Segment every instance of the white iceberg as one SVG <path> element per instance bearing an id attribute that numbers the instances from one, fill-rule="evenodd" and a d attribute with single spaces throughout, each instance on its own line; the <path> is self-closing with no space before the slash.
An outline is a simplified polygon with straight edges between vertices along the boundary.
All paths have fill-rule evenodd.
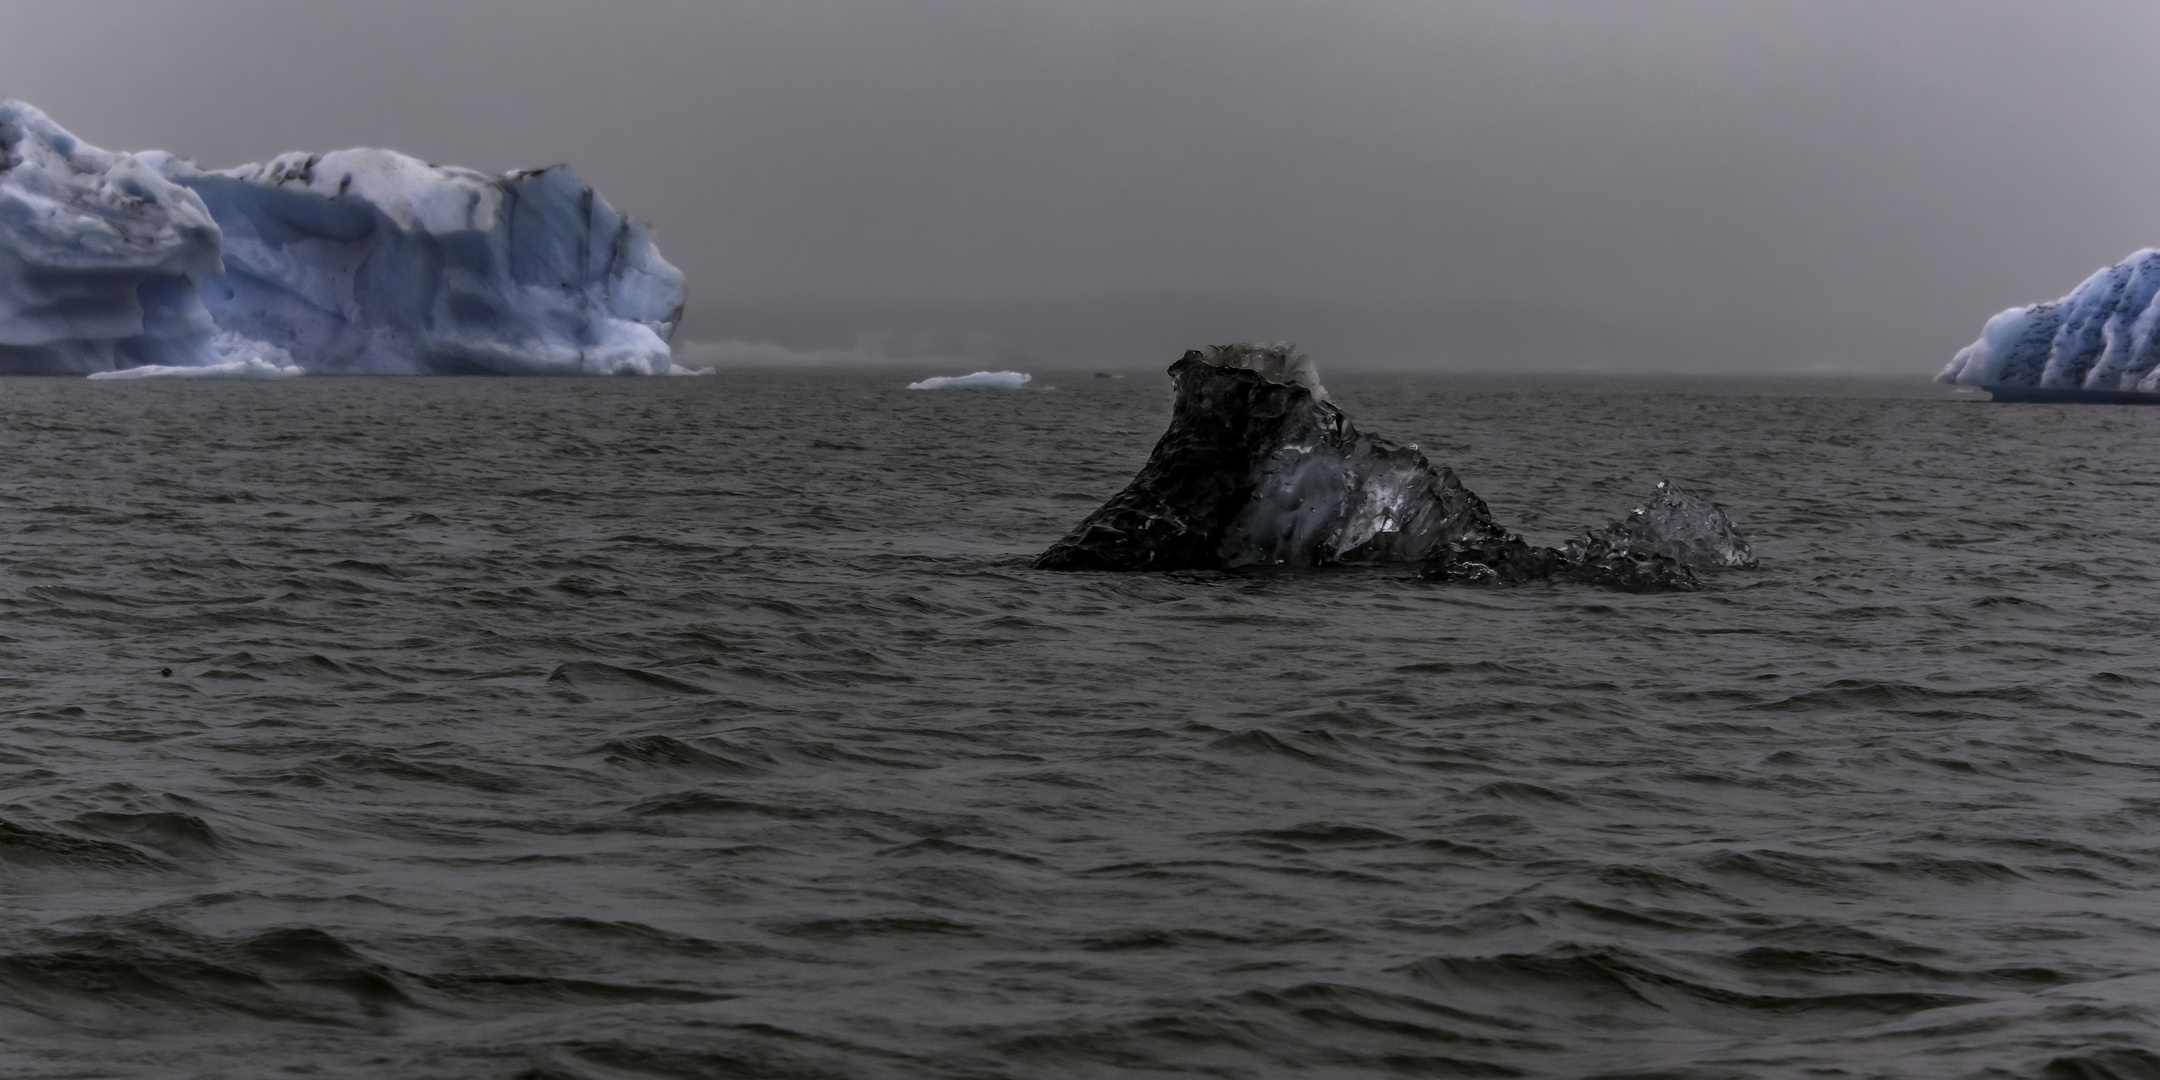
<path id="1" fill-rule="evenodd" d="M 907 389 L 912 390 L 964 389 L 1021 389 L 1033 378 L 1030 374 L 1008 371 L 979 371 L 967 375 L 957 376 L 938 376 L 908 384 Z"/>
<path id="2" fill-rule="evenodd" d="M 0 101 L 0 373 L 84 374 L 142 366 L 204 367 L 260 358 L 274 369 L 298 365 L 318 373 L 569 375 L 679 373 L 668 347 L 685 302 L 683 275 L 660 255 L 647 226 L 624 216 L 562 166 L 496 176 L 429 164 L 385 149 L 285 155 L 265 163 L 211 172 L 162 152 L 114 153 L 87 146 L 27 104 Z"/>
<path id="3" fill-rule="evenodd" d="M 1979 340 L 1960 351 L 1938 377 L 1939 382 L 1992 388 L 2033 388 L 2096 393 L 2160 393 L 2160 298 L 2160 251 L 2148 248 L 2097 272 L 2061 300 L 2005 310 L 1988 321 Z"/>
<path id="4" fill-rule="evenodd" d="M 210 341 L 216 328 L 201 299 L 200 285 L 221 273 L 219 229 L 202 200 L 135 154 L 107 152 L 79 141 L 31 105 L 0 100 L 0 374 L 83 374 L 139 365 L 187 366 L 213 362 Z"/>

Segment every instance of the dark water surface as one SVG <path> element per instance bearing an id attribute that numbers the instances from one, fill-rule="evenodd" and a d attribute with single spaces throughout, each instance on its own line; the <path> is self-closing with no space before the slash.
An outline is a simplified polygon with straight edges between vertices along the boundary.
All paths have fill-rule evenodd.
<path id="1" fill-rule="evenodd" d="M 551 381 L 372 379 L 214 385 L 0 381 L 0 1074 L 9 1077 L 601 1077 L 2160 1076 L 2160 409 L 1990 405 L 1914 385 L 1331 376 L 1333 393 L 1364 428 L 1419 442 L 1535 541 L 1607 520 L 1668 475 L 1715 496 L 1755 538 L 1763 569 L 1714 577 L 1706 594 L 1630 596 L 1565 585 L 1498 590 L 1425 586 L 1390 574 L 1105 576 L 1034 573 L 1025 562 L 1127 480 L 1167 418 L 1167 379 L 1038 376 L 1056 391 L 907 393 L 906 373 L 731 373 L 703 379 Z"/>

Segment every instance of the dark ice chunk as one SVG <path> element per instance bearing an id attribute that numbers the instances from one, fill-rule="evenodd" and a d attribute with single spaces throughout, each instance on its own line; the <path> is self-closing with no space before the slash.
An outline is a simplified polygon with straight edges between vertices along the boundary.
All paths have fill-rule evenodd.
<path id="1" fill-rule="evenodd" d="M 1582 558 L 1601 551 L 1663 556 L 1696 568 L 1747 568 L 1757 564 L 1750 545 L 1716 505 L 1668 481 L 1661 481 L 1646 502 L 1624 518 L 1569 542 L 1567 550 Z"/>
<path id="2" fill-rule="evenodd" d="M 1283 345 L 1234 345 L 1189 351 L 1169 369 L 1177 392 L 1170 425 L 1133 482 L 1036 559 L 1036 568 L 1058 570 L 1165 570 L 1423 561 L 1448 543 L 1497 543 L 1512 536 L 1493 522 L 1485 505 L 1444 466 L 1435 467 L 1415 450 L 1360 433 L 1327 397 L 1307 359 Z"/>
<path id="3" fill-rule="evenodd" d="M 1716 506 L 1667 482 L 1627 518 L 1553 548 L 1532 546 L 1494 521 L 1486 504 L 1445 467 L 1431 464 L 1415 449 L 1359 432 L 1328 398 L 1309 361 L 1286 345 L 1239 344 L 1190 351 L 1169 369 L 1177 392 L 1170 425 L 1133 481 L 1035 560 L 1037 569 L 1121 571 L 1396 564 L 1414 566 L 1426 580 L 1500 585 L 1562 579 L 1637 592 L 1700 588 L 1693 567 L 1753 565 L 1747 545 Z"/>

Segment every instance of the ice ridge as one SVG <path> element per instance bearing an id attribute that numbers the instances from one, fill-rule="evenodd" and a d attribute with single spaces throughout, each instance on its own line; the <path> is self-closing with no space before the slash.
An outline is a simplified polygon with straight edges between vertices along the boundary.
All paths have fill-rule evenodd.
<path id="1" fill-rule="evenodd" d="M 2160 392 L 2160 260 L 2160 252 L 2147 247 L 2115 265 L 2097 271 L 2063 299 L 2002 311 L 1987 321 L 1980 338 L 1957 354 L 1937 377 L 1940 382 L 1976 386 L 2001 386 L 2122 392 Z"/>
<path id="2" fill-rule="evenodd" d="M 1037 569 L 1117 571 L 1408 564 L 1431 580 L 1501 584 L 1558 578 L 1632 590 L 1699 588 L 1695 570 L 1754 565 L 1750 547 L 1717 506 L 1666 481 L 1628 517 L 1555 548 L 1533 547 L 1494 521 L 1487 505 L 1446 466 L 1435 466 L 1416 450 L 1357 430 L 1340 408 L 1321 397 L 1312 364 L 1287 345 L 1240 344 L 1187 352 L 1170 370 L 1176 393 L 1170 425 L 1133 481 L 1037 558 Z"/>
<path id="3" fill-rule="evenodd" d="M 0 101 L 0 374 L 84 374 L 142 366 L 201 367 L 251 360 L 323 373 L 576 375 L 676 373 L 668 344 L 684 309 L 684 276 L 660 255 L 648 226 L 624 216 L 562 166 L 492 176 L 373 149 L 285 155 L 264 163 L 210 172 L 163 152 L 114 153 L 81 142 L 32 106 Z"/>

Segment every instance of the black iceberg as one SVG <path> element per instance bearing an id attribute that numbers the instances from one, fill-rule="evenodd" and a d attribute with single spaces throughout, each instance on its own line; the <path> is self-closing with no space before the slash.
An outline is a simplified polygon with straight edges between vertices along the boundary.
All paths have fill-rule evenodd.
<path id="1" fill-rule="evenodd" d="M 1486 504 L 1447 467 L 1434 465 L 1416 450 L 1358 430 L 1327 396 L 1310 361 L 1287 345 L 1236 344 L 1189 351 L 1169 369 L 1176 390 L 1171 424 L 1131 483 L 1035 560 L 1045 570 L 1152 571 L 1392 564 L 1409 565 L 1430 580 L 1500 584 L 1562 579 L 1637 591 L 1699 588 L 1695 569 L 1753 565 L 1749 544 L 1714 505 L 1667 482 L 1626 518 L 1552 548 L 1532 546 L 1494 521 Z"/>

